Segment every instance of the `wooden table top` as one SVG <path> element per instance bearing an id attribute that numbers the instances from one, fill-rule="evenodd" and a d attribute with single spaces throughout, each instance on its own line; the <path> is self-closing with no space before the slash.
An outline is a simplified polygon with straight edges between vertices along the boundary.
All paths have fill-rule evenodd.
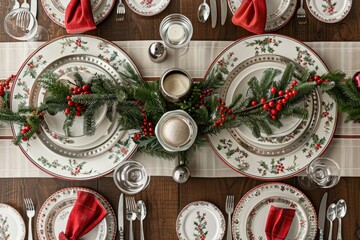
<path id="1" fill-rule="evenodd" d="M 143 199 L 148 209 L 148 215 L 145 220 L 145 233 L 146 239 L 166 240 L 177 239 L 175 229 L 175 223 L 178 214 L 185 205 L 193 201 L 203 200 L 214 203 L 227 216 L 225 212 L 225 201 L 226 195 L 233 194 L 237 203 L 248 190 L 264 182 L 243 177 L 235 178 L 191 178 L 187 183 L 180 185 L 176 184 L 170 177 L 152 177 L 151 182 L 147 189 L 135 196 L 136 200 Z M 219 23 L 219 14 L 217 27 L 212 30 L 210 19 L 204 24 L 199 23 L 197 19 L 197 9 L 202 0 L 172 0 L 168 7 L 160 14 L 152 17 L 142 17 L 131 11 L 126 4 L 126 14 L 124 22 L 115 22 L 115 10 L 94 30 L 88 33 L 110 40 L 152 40 L 160 39 L 159 32 L 159 24 L 164 17 L 172 13 L 182 13 L 191 19 L 194 29 L 193 40 L 234 40 L 252 34 L 241 28 L 233 26 L 230 19 L 231 13 L 229 9 L 227 22 L 223 27 Z M 80 182 L 72 182 L 49 178 L 43 179 L 39 178 L 25 179 L 4 179 L 0 180 L 0 202 L 9 204 L 17 209 L 27 223 L 27 219 L 23 202 L 23 197 L 32 197 L 38 211 L 44 201 L 54 192 L 65 187 L 78 186 L 86 187 L 97 191 L 109 200 L 115 211 L 117 211 L 118 201 L 120 191 L 116 187 L 111 178 L 103 178 L 95 180 Z M 275 32 L 288 35 L 302 41 L 360 41 L 360 1 L 353 1 L 353 6 L 347 17 L 339 23 L 331 24 L 322 23 L 314 18 L 306 8 L 308 21 L 308 25 L 299 25 L 294 17 L 286 26 Z M 348 212 L 343 221 L 343 239 L 360 239 L 360 210 L 359 206 L 360 200 L 360 178 L 342 178 L 336 187 L 328 190 L 328 203 L 334 202 L 342 198 L 348 202 Z M 39 0 L 38 13 L 39 24 L 47 28 L 52 38 L 64 35 L 66 31 L 51 21 L 46 15 Z M 321 197 L 326 190 L 320 189 L 311 191 L 304 191 L 317 209 L 319 208 Z M 8 8 L 14 0 L 2 0 L 0 4 L 0 25 L 2 26 Z M 1 26 L 0 31 L 0 42 L 10 42 L 14 40 L 7 36 Z M 297 187 L 296 177 L 282 181 Z M 135 238 L 139 240 L 139 222 L 135 221 Z M 334 234 L 337 229 L 337 221 L 334 222 Z M 326 223 L 326 236 L 330 224 Z M 125 221 L 127 231 L 128 222 Z"/>

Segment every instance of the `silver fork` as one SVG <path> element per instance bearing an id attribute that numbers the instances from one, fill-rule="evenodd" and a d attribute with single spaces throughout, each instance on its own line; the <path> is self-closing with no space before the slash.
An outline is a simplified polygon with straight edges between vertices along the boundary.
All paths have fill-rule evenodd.
<path id="1" fill-rule="evenodd" d="M 297 15 L 298 23 L 301 24 L 306 24 L 307 22 L 305 10 L 303 7 L 303 0 L 301 0 L 300 3 L 300 7 L 297 11 Z"/>
<path id="2" fill-rule="evenodd" d="M 27 0 L 23 0 L 25 1 L 21 4 L 21 8 L 24 8 L 28 10 L 30 9 L 30 6 L 28 2 L 27 4 Z"/>
<path id="3" fill-rule="evenodd" d="M 122 4 L 122 0 L 119 0 L 119 2 L 117 6 L 117 10 L 116 21 L 122 21 L 124 20 L 125 12 L 125 7 L 123 3 Z"/>
<path id="4" fill-rule="evenodd" d="M 26 210 L 26 212 L 29 219 L 28 226 L 28 240 L 33 240 L 32 231 L 32 219 L 35 215 L 35 210 L 34 205 L 31 199 L 30 198 L 26 198 L 24 199 Z"/>
<path id="5" fill-rule="evenodd" d="M 134 197 L 127 197 L 125 198 L 126 206 L 126 215 L 127 221 L 128 219 L 130 223 L 129 226 L 129 240 L 134 240 L 133 231 L 132 223 L 136 218 L 137 209 L 137 205 L 136 205 Z"/>
<path id="6" fill-rule="evenodd" d="M 226 197 L 226 205 L 225 209 L 227 214 L 228 214 L 227 234 L 227 236 L 226 240 L 232 240 L 231 225 L 231 216 L 233 212 L 234 208 L 234 196 L 232 195 L 230 195 Z"/>
<path id="7" fill-rule="evenodd" d="M 12 9 L 18 9 L 20 6 L 20 2 L 19 4 L 18 0 L 14 0 L 14 4 Z"/>

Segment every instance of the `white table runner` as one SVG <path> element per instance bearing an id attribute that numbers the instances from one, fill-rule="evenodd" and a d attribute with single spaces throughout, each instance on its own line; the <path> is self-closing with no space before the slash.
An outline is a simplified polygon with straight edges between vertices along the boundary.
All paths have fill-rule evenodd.
<path id="1" fill-rule="evenodd" d="M 194 78 L 202 78 L 205 74 L 213 59 L 231 42 L 221 41 L 195 41 L 191 42 L 188 51 L 185 55 L 178 57 L 178 53 L 172 50 L 168 50 L 168 57 L 165 62 L 158 64 L 151 62 L 147 55 L 148 47 L 153 41 L 126 41 L 122 42 L 115 42 L 127 52 L 136 64 L 144 77 L 158 77 L 169 68 L 178 67 L 184 69 Z M 360 153 L 360 124 L 349 123 L 343 124 L 344 115 L 340 115 L 334 140 L 324 155 L 334 159 L 339 163 L 343 176 L 360 176 L 360 161 L 357 161 L 357 157 Z M 307 45 L 313 48 L 330 68 L 334 70 L 341 69 L 351 76 L 360 68 L 360 42 L 308 42 Z M 12 132 L 7 128 L 0 128 L 0 178 L 21 177 L 51 177 L 37 168 L 36 168 L 9 139 L 1 139 L 4 136 L 10 136 Z M 189 166 L 193 177 L 231 177 L 242 176 L 233 171 L 218 159 L 208 146 L 196 152 Z M 23 62 L 41 43 L 0 43 L 0 65 L 2 68 L 0 74 L 0 79 L 4 79 L 16 72 Z M 162 159 L 156 159 L 145 155 L 135 154 L 133 158 L 141 161 L 153 176 L 171 176 L 172 171 L 178 162 Z"/>

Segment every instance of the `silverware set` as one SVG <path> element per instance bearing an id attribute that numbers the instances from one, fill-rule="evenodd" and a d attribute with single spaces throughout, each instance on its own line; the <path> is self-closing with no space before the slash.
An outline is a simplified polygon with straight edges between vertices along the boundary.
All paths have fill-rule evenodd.
<path id="1" fill-rule="evenodd" d="M 329 229 L 328 240 L 332 240 L 333 224 L 333 222 L 337 217 L 338 221 L 338 228 L 336 240 L 342 240 L 342 219 L 346 214 L 347 210 L 347 206 L 345 200 L 341 199 L 336 203 L 333 203 L 329 205 L 327 209 L 326 210 L 327 201 L 327 197 L 328 193 L 326 192 L 323 196 L 321 202 L 318 215 L 319 215 L 318 219 L 319 235 L 319 239 L 324 239 L 325 218 L 329 221 L 330 225 L 329 224 Z"/>
<path id="2" fill-rule="evenodd" d="M 217 23 L 217 0 L 210 0 L 210 9 L 209 6 L 206 2 L 206 0 L 204 0 L 202 4 L 200 4 L 198 11 L 198 18 L 201 23 L 205 23 L 211 13 L 211 22 L 212 28 L 215 28 Z M 227 17 L 227 10 L 228 12 L 227 5 L 227 1 L 225 0 L 220 0 L 221 6 L 221 10 L 220 8 L 221 14 L 221 25 L 224 25 Z"/>
<path id="3" fill-rule="evenodd" d="M 28 227 L 28 240 L 33 240 L 32 231 L 32 219 L 35 215 L 35 208 L 32 199 L 28 198 L 25 198 L 24 201 L 25 204 L 27 217 L 29 218 Z"/>
<path id="4" fill-rule="evenodd" d="M 126 209 L 124 213 L 124 196 L 121 192 L 119 201 L 118 220 L 119 226 L 120 240 L 124 239 L 124 215 L 125 213 L 126 218 L 129 222 L 129 240 L 134 240 L 133 227 L 133 221 L 137 219 L 140 221 L 140 240 L 144 240 L 143 220 L 145 219 L 147 212 L 145 204 L 142 200 L 139 200 L 136 204 L 134 197 L 125 197 L 125 201 Z"/>

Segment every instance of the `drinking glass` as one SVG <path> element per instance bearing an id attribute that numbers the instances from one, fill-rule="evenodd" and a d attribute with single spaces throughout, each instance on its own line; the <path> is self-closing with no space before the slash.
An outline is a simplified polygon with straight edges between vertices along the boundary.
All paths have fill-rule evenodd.
<path id="1" fill-rule="evenodd" d="M 330 188 L 335 186 L 339 182 L 340 178 L 340 168 L 338 164 L 333 160 L 329 158 L 316 158 L 310 163 L 306 169 L 306 176 L 298 176 L 298 181 L 301 187 L 306 190 L 311 190 L 317 188 Z"/>
<path id="2" fill-rule="evenodd" d="M 128 160 L 120 164 L 114 171 L 113 177 L 116 185 L 121 191 L 125 193 L 130 195 L 135 194 L 141 191 L 147 187 L 150 181 L 150 177 L 148 173 L 143 165 L 136 161 Z"/>
<path id="3" fill-rule="evenodd" d="M 37 21 L 33 14 L 27 9 L 23 8 L 17 8 L 19 9 L 14 9 L 7 14 L 4 20 L 4 28 L 7 34 L 11 37 L 18 40 L 25 41 L 45 41 L 49 40 L 49 34 L 47 30 L 43 27 L 38 25 Z"/>

